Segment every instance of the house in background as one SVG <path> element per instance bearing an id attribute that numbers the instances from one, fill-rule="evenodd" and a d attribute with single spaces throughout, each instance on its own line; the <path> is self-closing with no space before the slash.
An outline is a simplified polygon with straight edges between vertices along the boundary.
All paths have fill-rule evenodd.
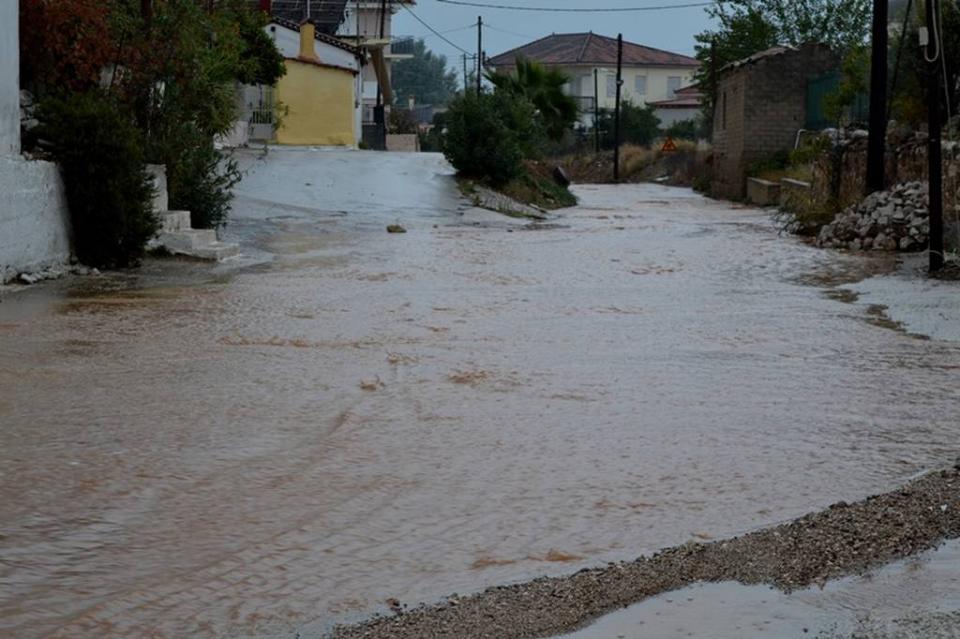
<path id="1" fill-rule="evenodd" d="M 715 195 L 731 198 L 742 198 L 746 191 L 746 173 L 750 165 L 775 153 L 793 149 L 799 130 L 806 128 L 810 105 L 807 96 L 809 83 L 840 67 L 839 57 L 826 45 L 813 43 L 797 47 L 775 47 L 724 67 L 719 74 L 713 128 L 714 172 L 713 191 Z"/>
<path id="2" fill-rule="evenodd" d="M 412 58 L 414 41 L 411 37 L 398 38 L 393 35 L 392 17 L 402 9 L 402 5 L 416 5 L 415 0 L 348 0 L 345 9 L 345 18 L 336 31 L 337 37 L 369 50 L 369 59 L 361 71 L 363 115 L 363 121 L 368 124 L 373 123 L 375 119 L 374 109 L 378 104 L 378 91 L 381 104 L 389 106 L 393 101 L 392 84 L 392 64 L 398 60 Z"/>
<path id="3" fill-rule="evenodd" d="M 281 144 L 356 147 L 361 139 L 360 71 L 363 58 L 363 51 L 332 36 L 318 32 L 312 22 L 295 23 L 274 16 L 266 29 L 285 59 L 287 72 L 278 82 L 276 87 L 248 87 L 246 91 L 250 103 L 257 102 L 254 120 L 264 120 L 259 136 Z M 273 120 L 279 110 L 279 124 Z"/>
<path id="4" fill-rule="evenodd" d="M 665 100 L 648 102 L 648 106 L 652 107 L 661 124 L 663 129 L 679 122 L 698 119 L 702 111 L 704 94 L 698 85 L 692 85 L 676 91 L 674 97 Z"/>
<path id="5" fill-rule="evenodd" d="M 612 110 L 615 106 L 617 54 L 617 39 L 591 33 L 554 34 L 488 59 L 486 65 L 500 72 L 510 72 L 515 66 L 515 61 L 519 57 L 561 70 L 569 76 L 568 94 L 577 99 L 583 114 L 582 123 L 592 127 L 595 90 L 594 70 L 598 75 L 598 108 Z M 640 106 L 675 99 L 678 91 L 691 85 L 699 63 L 695 58 L 624 41 L 623 46 L 622 98 Z"/>

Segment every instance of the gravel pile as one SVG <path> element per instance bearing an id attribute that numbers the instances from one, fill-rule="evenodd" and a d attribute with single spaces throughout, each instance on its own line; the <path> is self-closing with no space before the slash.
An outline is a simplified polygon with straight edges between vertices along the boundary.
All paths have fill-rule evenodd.
<path id="1" fill-rule="evenodd" d="M 821 229 L 817 241 L 818 246 L 832 248 L 845 248 L 855 250 L 916 251 L 926 248 L 928 240 L 929 222 L 927 186 L 919 182 L 911 182 L 898 185 L 891 190 L 871 194 L 860 203 L 839 214 L 834 221 Z"/>
<path id="2" fill-rule="evenodd" d="M 960 537 L 960 462 L 955 468 L 931 473 L 895 491 L 851 505 L 842 502 L 796 521 L 728 540 L 705 544 L 691 543 L 630 562 L 583 570 L 567 577 L 538 579 L 528 583 L 492 588 L 473 596 L 451 596 L 444 603 L 407 610 L 401 601 L 391 602 L 395 615 L 376 617 L 360 625 L 336 628 L 331 636 L 335 639 L 543 638 L 570 632 L 600 616 L 652 596 L 698 582 L 737 581 L 746 584 L 769 584 L 788 591 L 852 574 L 935 547 L 941 540 Z"/>

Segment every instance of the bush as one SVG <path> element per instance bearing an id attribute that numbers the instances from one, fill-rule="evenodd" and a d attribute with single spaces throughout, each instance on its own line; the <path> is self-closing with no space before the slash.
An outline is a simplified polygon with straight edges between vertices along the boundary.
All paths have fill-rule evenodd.
<path id="1" fill-rule="evenodd" d="M 232 197 L 231 189 L 242 179 L 236 162 L 214 147 L 212 140 L 194 127 L 184 127 L 181 140 L 165 160 L 168 172 L 168 186 L 171 208 L 175 210 L 186 210 L 191 212 L 191 223 L 194 228 L 214 228 L 225 225 L 229 214 Z"/>
<path id="2" fill-rule="evenodd" d="M 621 141 L 626 144 L 633 144 L 643 146 L 650 145 L 659 135 L 660 120 L 656 116 L 652 107 L 634 105 L 628 100 L 624 100 L 621 104 Z M 606 149 L 612 149 L 615 144 L 615 129 L 614 125 L 615 113 L 612 109 L 601 113 L 598 123 L 601 133 L 601 146 Z"/>
<path id="3" fill-rule="evenodd" d="M 493 94 L 483 94 L 477 96 L 469 92 L 454 99 L 446 115 L 447 130 L 443 144 L 445 156 L 463 177 L 487 181 L 493 185 L 501 185 L 519 176 L 522 172 L 523 149 L 528 143 L 534 127 L 532 120 L 529 124 L 523 122 L 522 109 L 513 104 L 515 100 Z"/>
<path id="4" fill-rule="evenodd" d="M 72 224 L 75 254 L 83 264 L 99 267 L 121 267 L 136 264 L 143 255 L 146 243 L 158 232 L 158 222 L 152 210 L 153 185 L 145 167 L 140 135 L 133 123 L 133 117 L 98 90 L 84 94 L 72 94 L 69 99 L 49 99 L 40 104 L 38 114 L 41 124 L 39 135 L 53 144 L 52 151 L 61 167 Z"/>
<path id="5" fill-rule="evenodd" d="M 688 119 L 675 122 L 665 129 L 665 134 L 676 140 L 686 140 L 697 141 L 699 133 L 699 127 L 698 122 L 694 119 Z"/>

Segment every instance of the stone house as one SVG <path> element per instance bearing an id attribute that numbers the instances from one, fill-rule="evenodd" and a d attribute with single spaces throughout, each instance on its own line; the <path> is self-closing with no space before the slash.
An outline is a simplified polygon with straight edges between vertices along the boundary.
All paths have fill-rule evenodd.
<path id="1" fill-rule="evenodd" d="M 714 172 L 712 192 L 719 197 L 741 198 L 745 195 L 747 172 L 750 165 L 776 153 L 793 149 L 799 132 L 807 120 L 807 83 L 839 67 L 840 59 L 827 45 L 811 43 L 796 47 L 775 47 L 726 66 L 719 73 L 713 128 Z"/>

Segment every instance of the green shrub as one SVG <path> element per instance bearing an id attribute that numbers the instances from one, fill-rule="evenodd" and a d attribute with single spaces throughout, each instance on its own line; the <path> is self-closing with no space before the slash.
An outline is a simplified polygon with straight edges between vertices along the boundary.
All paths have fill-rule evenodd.
<path id="1" fill-rule="evenodd" d="M 695 141 L 698 139 L 699 127 L 698 122 L 694 119 L 688 119 L 675 122 L 665 129 L 665 134 L 674 139 L 679 139 Z"/>
<path id="2" fill-rule="evenodd" d="M 83 94 L 71 94 L 70 99 L 50 99 L 40 104 L 38 115 L 41 122 L 40 137 L 52 143 L 52 151 L 61 168 L 72 225 L 75 254 L 83 264 L 100 267 L 122 267 L 137 263 L 143 257 L 145 245 L 158 231 L 158 221 L 152 210 L 153 185 L 145 167 L 140 134 L 134 124 L 132 115 L 109 99 L 108 95 L 96 91 Z"/>
<path id="3" fill-rule="evenodd" d="M 229 214 L 233 188 L 242 178 L 236 162 L 214 147 L 212 140 L 195 128 L 187 127 L 177 150 L 167 158 L 168 184 L 171 208 L 175 210 L 186 210 L 191 212 L 191 223 L 194 228 L 214 228 L 225 225 Z"/>
<path id="4" fill-rule="evenodd" d="M 446 157 L 462 176 L 486 181 L 494 185 L 501 185 L 520 175 L 522 171 L 523 148 L 529 141 L 534 126 L 532 122 L 527 126 L 522 120 L 520 107 L 503 110 L 503 106 L 510 106 L 512 101 L 504 97 L 485 93 L 477 97 L 469 92 L 453 100 L 446 115 L 447 130 L 443 145 Z M 515 130 L 510 126 L 519 127 L 520 131 Z"/>
<path id="5" fill-rule="evenodd" d="M 653 108 L 648 106 L 636 106 L 628 100 L 623 100 L 621 104 L 621 142 L 625 144 L 632 144 L 642 146 L 648 146 L 656 139 L 660 132 L 660 121 L 655 114 Z M 615 110 L 602 111 L 598 123 L 601 134 L 601 144 L 603 148 L 612 149 L 615 144 Z"/>

